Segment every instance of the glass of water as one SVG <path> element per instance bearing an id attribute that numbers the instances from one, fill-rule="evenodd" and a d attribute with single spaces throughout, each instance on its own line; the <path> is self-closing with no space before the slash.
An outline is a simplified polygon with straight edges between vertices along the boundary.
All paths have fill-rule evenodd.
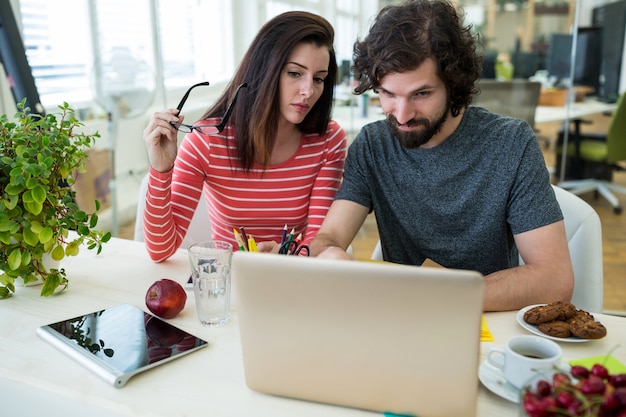
<path id="1" fill-rule="evenodd" d="M 228 323 L 230 312 L 231 273 L 232 255 L 232 245 L 225 241 L 205 241 L 191 245 L 188 250 L 195 300 L 198 317 L 201 323 L 206 326 L 220 326 Z"/>

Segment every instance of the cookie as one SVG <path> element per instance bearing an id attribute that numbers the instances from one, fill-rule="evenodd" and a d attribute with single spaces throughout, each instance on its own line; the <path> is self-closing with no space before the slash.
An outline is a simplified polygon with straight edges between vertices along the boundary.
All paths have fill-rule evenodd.
<path id="1" fill-rule="evenodd" d="M 580 321 L 588 321 L 592 322 L 596 321 L 592 314 L 584 310 L 577 309 L 572 317 L 566 321 L 571 322 L 575 320 Z"/>
<path id="2" fill-rule="evenodd" d="M 584 320 L 573 320 L 569 323 L 572 334 L 578 337 L 585 339 L 599 339 L 605 336 L 607 332 L 605 326 L 601 323 L 596 321 Z"/>
<path id="3" fill-rule="evenodd" d="M 537 327 L 540 331 L 550 336 L 561 338 L 566 338 L 571 336 L 572 334 L 569 323 L 565 321 L 559 320 L 554 320 L 554 321 L 543 323 L 538 324 Z"/>
<path id="4" fill-rule="evenodd" d="M 561 309 L 557 306 L 550 304 L 547 305 L 539 306 L 532 308 L 525 312 L 523 318 L 527 323 L 536 325 L 542 323 L 553 321 L 560 317 L 561 313 Z"/>
<path id="5" fill-rule="evenodd" d="M 572 303 L 563 301 L 559 301 L 551 304 L 555 306 L 560 310 L 560 314 L 557 320 L 566 321 L 574 317 L 577 311 L 576 307 Z"/>

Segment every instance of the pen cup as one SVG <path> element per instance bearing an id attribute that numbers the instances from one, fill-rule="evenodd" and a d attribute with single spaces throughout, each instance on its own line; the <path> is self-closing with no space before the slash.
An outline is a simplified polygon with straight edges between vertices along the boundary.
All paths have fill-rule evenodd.
<path id="1" fill-rule="evenodd" d="M 188 250 L 195 300 L 198 317 L 201 323 L 206 326 L 220 326 L 228 323 L 230 312 L 231 273 L 232 255 L 232 245 L 224 241 L 205 241 L 191 245 Z"/>

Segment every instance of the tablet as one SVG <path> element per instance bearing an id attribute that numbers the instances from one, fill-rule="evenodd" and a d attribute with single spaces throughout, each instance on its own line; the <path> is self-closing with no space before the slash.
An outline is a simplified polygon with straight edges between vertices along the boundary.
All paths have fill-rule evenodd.
<path id="1" fill-rule="evenodd" d="M 118 388 L 123 387 L 132 376 L 207 346 L 208 342 L 197 337 L 163 320 L 129 304 L 124 304 L 39 327 L 36 332 L 40 337 L 98 375 L 110 384 Z"/>

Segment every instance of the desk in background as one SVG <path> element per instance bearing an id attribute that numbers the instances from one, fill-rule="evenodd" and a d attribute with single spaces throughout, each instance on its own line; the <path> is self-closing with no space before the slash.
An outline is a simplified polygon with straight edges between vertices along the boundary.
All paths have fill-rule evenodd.
<path id="1" fill-rule="evenodd" d="M 361 417 L 382 416 L 378 413 L 264 395 L 249 390 L 245 383 L 236 308 L 237 296 L 233 294 L 233 318 L 226 326 L 219 328 L 204 328 L 197 319 L 193 295 L 190 291 L 186 307 L 181 314 L 169 322 L 209 341 L 208 347 L 133 377 L 123 389 L 116 389 L 36 336 L 38 326 L 118 304 L 130 303 L 147 311 L 144 302 L 145 291 L 153 281 L 165 277 L 184 282 L 188 275 L 187 253 L 180 251 L 165 263 L 157 264 L 149 259 L 143 243 L 115 238 L 104 246 L 101 256 L 81 248 L 80 255 L 62 261 L 70 282 L 68 290 L 59 296 L 44 298 L 39 297 L 40 287 L 18 288 L 13 298 L 0 301 L 0 398 L 2 415 L 19 416 L 62 415 L 69 417 L 88 415 L 92 417 L 138 416 L 191 417 L 199 416 L 312 417 Z M 626 319 L 612 316 L 599 315 L 599 319 L 608 327 L 608 335 L 603 339 L 586 343 L 561 343 L 565 360 L 605 354 L 617 346 L 613 355 L 626 364 Z M 491 345 L 503 346 L 510 336 L 527 333 L 516 323 L 515 312 L 486 313 L 486 321 L 496 341 L 481 344 L 481 358 Z M 497 396 L 481 386 L 477 401 L 477 416 L 518 417 L 518 406 Z"/>
<path id="2" fill-rule="evenodd" d="M 564 122 L 569 119 L 572 120 L 609 111 L 613 111 L 616 107 L 616 103 L 607 103 L 595 100 L 590 99 L 583 101 L 570 104 L 569 111 L 566 106 L 538 106 L 535 115 L 535 124 L 557 122 Z"/>

